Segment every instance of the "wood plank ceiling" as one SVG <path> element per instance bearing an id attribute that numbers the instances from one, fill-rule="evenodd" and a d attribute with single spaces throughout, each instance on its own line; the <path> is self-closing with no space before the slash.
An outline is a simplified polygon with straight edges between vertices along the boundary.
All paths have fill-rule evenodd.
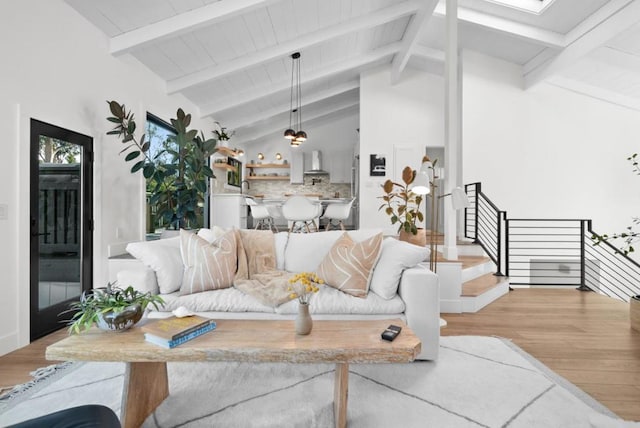
<path id="1" fill-rule="evenodd" d="M 385 64 L 391 64 L 392 83 L 398 81 L 406 65 L 434 73 L 442 73 L 445 7 L 444 1 L 426 0 L 112 0 L 66 0 L 68 4 L 110 38 L 110 53 L 115 56 L 132 55 L 166 82 L 167 93 L 181 93 L 197 105 L 201 116 L 209 116 L 236 132 L 234 139 L 242 143 L 250 143 L 271 134 L 282 132 L 283 124 L 288 124 L 292 52 L 302 52 L 301 64 L 304 122 L 321 121 L 339 114 L 358 114 L 360 72 Z M 472 49 L 522 66 L 525 88 L 544 80 L 574 90 L 591 88 L 600 97 L 626 101 L 630 108 L 640 104 L 640 0 L 545 0 L 545 10 L 539 14 L 529 13 L 505 4 L 532 0 L 459 0 L 460 42 L 461 49 Z"/>

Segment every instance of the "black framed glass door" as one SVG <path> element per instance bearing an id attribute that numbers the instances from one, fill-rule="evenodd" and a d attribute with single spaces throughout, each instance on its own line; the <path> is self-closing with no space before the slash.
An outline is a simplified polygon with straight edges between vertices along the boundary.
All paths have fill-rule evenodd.
<path id="1" fill-rule="evenodd" d="M 70 319 L 71 314 L 60 314 L 68 309 L 70 302 L 77 301 L 83 290 L 91 289 L 92 273 L 92 231 L 93 227 L 92 198 L 92 178 L 93 138 L 33 119 L 31 119 L 30 190 L 30 333 L 31 341 L 66 326 L 64 320 Z"/>

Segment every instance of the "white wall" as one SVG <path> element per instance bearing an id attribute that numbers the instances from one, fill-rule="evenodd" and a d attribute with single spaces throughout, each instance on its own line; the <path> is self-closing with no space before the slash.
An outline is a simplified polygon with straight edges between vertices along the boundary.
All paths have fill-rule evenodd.
<path id="1" fill-rule="evenodd" d="M 385 66 L 361 75 L 360 102 L 360 228 L 382 228 L 389 233 L 396 233 L 397 228 L 391 226 L 388 215 L 378 211 L 381 201 L 378 197 L 382 195 L 381 186 L 387 178 L 394 178 L 393 166 L 397 164 L 399 169 L 406 165 L 418 170 L 426 146 L 444 146 L 444 82 L 443 77 L 409 68 L 405 70 L 399 83 L 393 86 L 390 83 L 390 66 Z M 386 154 L 387 173 L 385 177 L 369 177 L 369 158 L 370 154 Z M 404 161 L 407 153 L 413 153 L 414 160 L 410 165 Z M 404 160 L 396 162 L 395 157 L 401 156 Z M 396 178 L 400 176 L 400 171 L 395 171 Z"/>
<path id="2" fill-rule="evenodd" d="M 465 183 L 481 181 L 485 193 L 512 218 L 592 218 L 594 229 L 600 233 L 620 231 L 630 224 L 631 216 L 640 215 L 640 180 L 634 176 L 626 159 L 630 154 L 640 151 L 640 112 L 625 108 L 543 83 L 531 90 L 522 91 L 522 67 L 472 52 L 464 52 L 463 101 L 463 174 Z"/>
<path id="3" fill-rule="evenodd" d="M 29 200 L 29 121 L 31 117 L 92 136 L 94 140 L 95 161 L 94 170 L 94 206 L 96 225 L 94 236 L 94 285 L 103 287 L 107 278 L 106 266 L 107 248 L 109 244 L 139 239 L 143 236 L 142 179 L 129 173 L 129 167 L 118 153 L 123 146 L 115 138 L 104 134 L 110 127 L 105 119 L 108 114 L 106 100 L 115 99 L 134 109 L 140 129 L 147 110 L 166 119 L 172 117 L 179 106 L 189 112 L 195 112 L 193 105 L 180 96 L 166 97 L 164 83 L 131 57 L 115 58 L 108 55 L 108 39 L 61 0 L 30 0 L 17 2 L 5 2 L 0 19 L 0 55 L 3 59 L 0 82 L 0 126 L 5 132 L 0 160 L 0 203 L 8 206 L 8 220 L 0 220 L 0 236 L 4 237 L 0 251 L 0 270 L 3 276 L 3 309 L 0 313 L 0 355 L 29 343 L 29 336 Z M 194 117 L 193 127 L 207 130 L 211 127 Z"/>

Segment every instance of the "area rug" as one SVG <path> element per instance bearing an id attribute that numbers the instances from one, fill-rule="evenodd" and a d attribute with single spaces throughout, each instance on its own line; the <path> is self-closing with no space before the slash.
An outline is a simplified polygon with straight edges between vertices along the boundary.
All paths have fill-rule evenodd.
<path id="1" fill-rule="evenodd" d="M 640 423 L 622 421 L 593 399 L 508 341 L 495 337 L 458 336 L 441 338 L 440 359 L 436 362 L 416 362 L 408 364 L 354 364 L 349 367 L 348 427 L 527 427 L 640 427 Z M 144 423 L 145 427 L 333 427 L 333 365 L 221 363 L 168 363 L 170 395 Z M 53 374 L 17 390 L 9 397 L 0 401 L 0 427 L 65 408 L 91 403 L 108 405 L 119 414 L 124 367 L 123 363 L 74 363 L 48 368 Z"/>

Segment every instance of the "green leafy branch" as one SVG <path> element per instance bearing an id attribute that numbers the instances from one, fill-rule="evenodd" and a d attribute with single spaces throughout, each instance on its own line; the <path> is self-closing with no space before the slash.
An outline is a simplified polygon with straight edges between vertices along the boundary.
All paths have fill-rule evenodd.
<path id="1" fill-rule="evenodd" d="M 634 247 L 634 243 L 640 241 L 640 232 L 633 229 L 640 224 L 640 217 L 634 217 L 632 220 L 632 225 L 628 226 L 624 232 L 618 233 L 612 235 L 604 234 L 601 235 L 594 233 L 591 238 L 596 246 L 603 242 L 618 239 L 623 239 L 623 246 L 619 249 L 626 255 L 635 251 Z M 626 158 L 631 164 L 632 170 L 636 175 L 640 175 L 640 166 L 638 160 L 638 154 L 636 153 Z"/>

